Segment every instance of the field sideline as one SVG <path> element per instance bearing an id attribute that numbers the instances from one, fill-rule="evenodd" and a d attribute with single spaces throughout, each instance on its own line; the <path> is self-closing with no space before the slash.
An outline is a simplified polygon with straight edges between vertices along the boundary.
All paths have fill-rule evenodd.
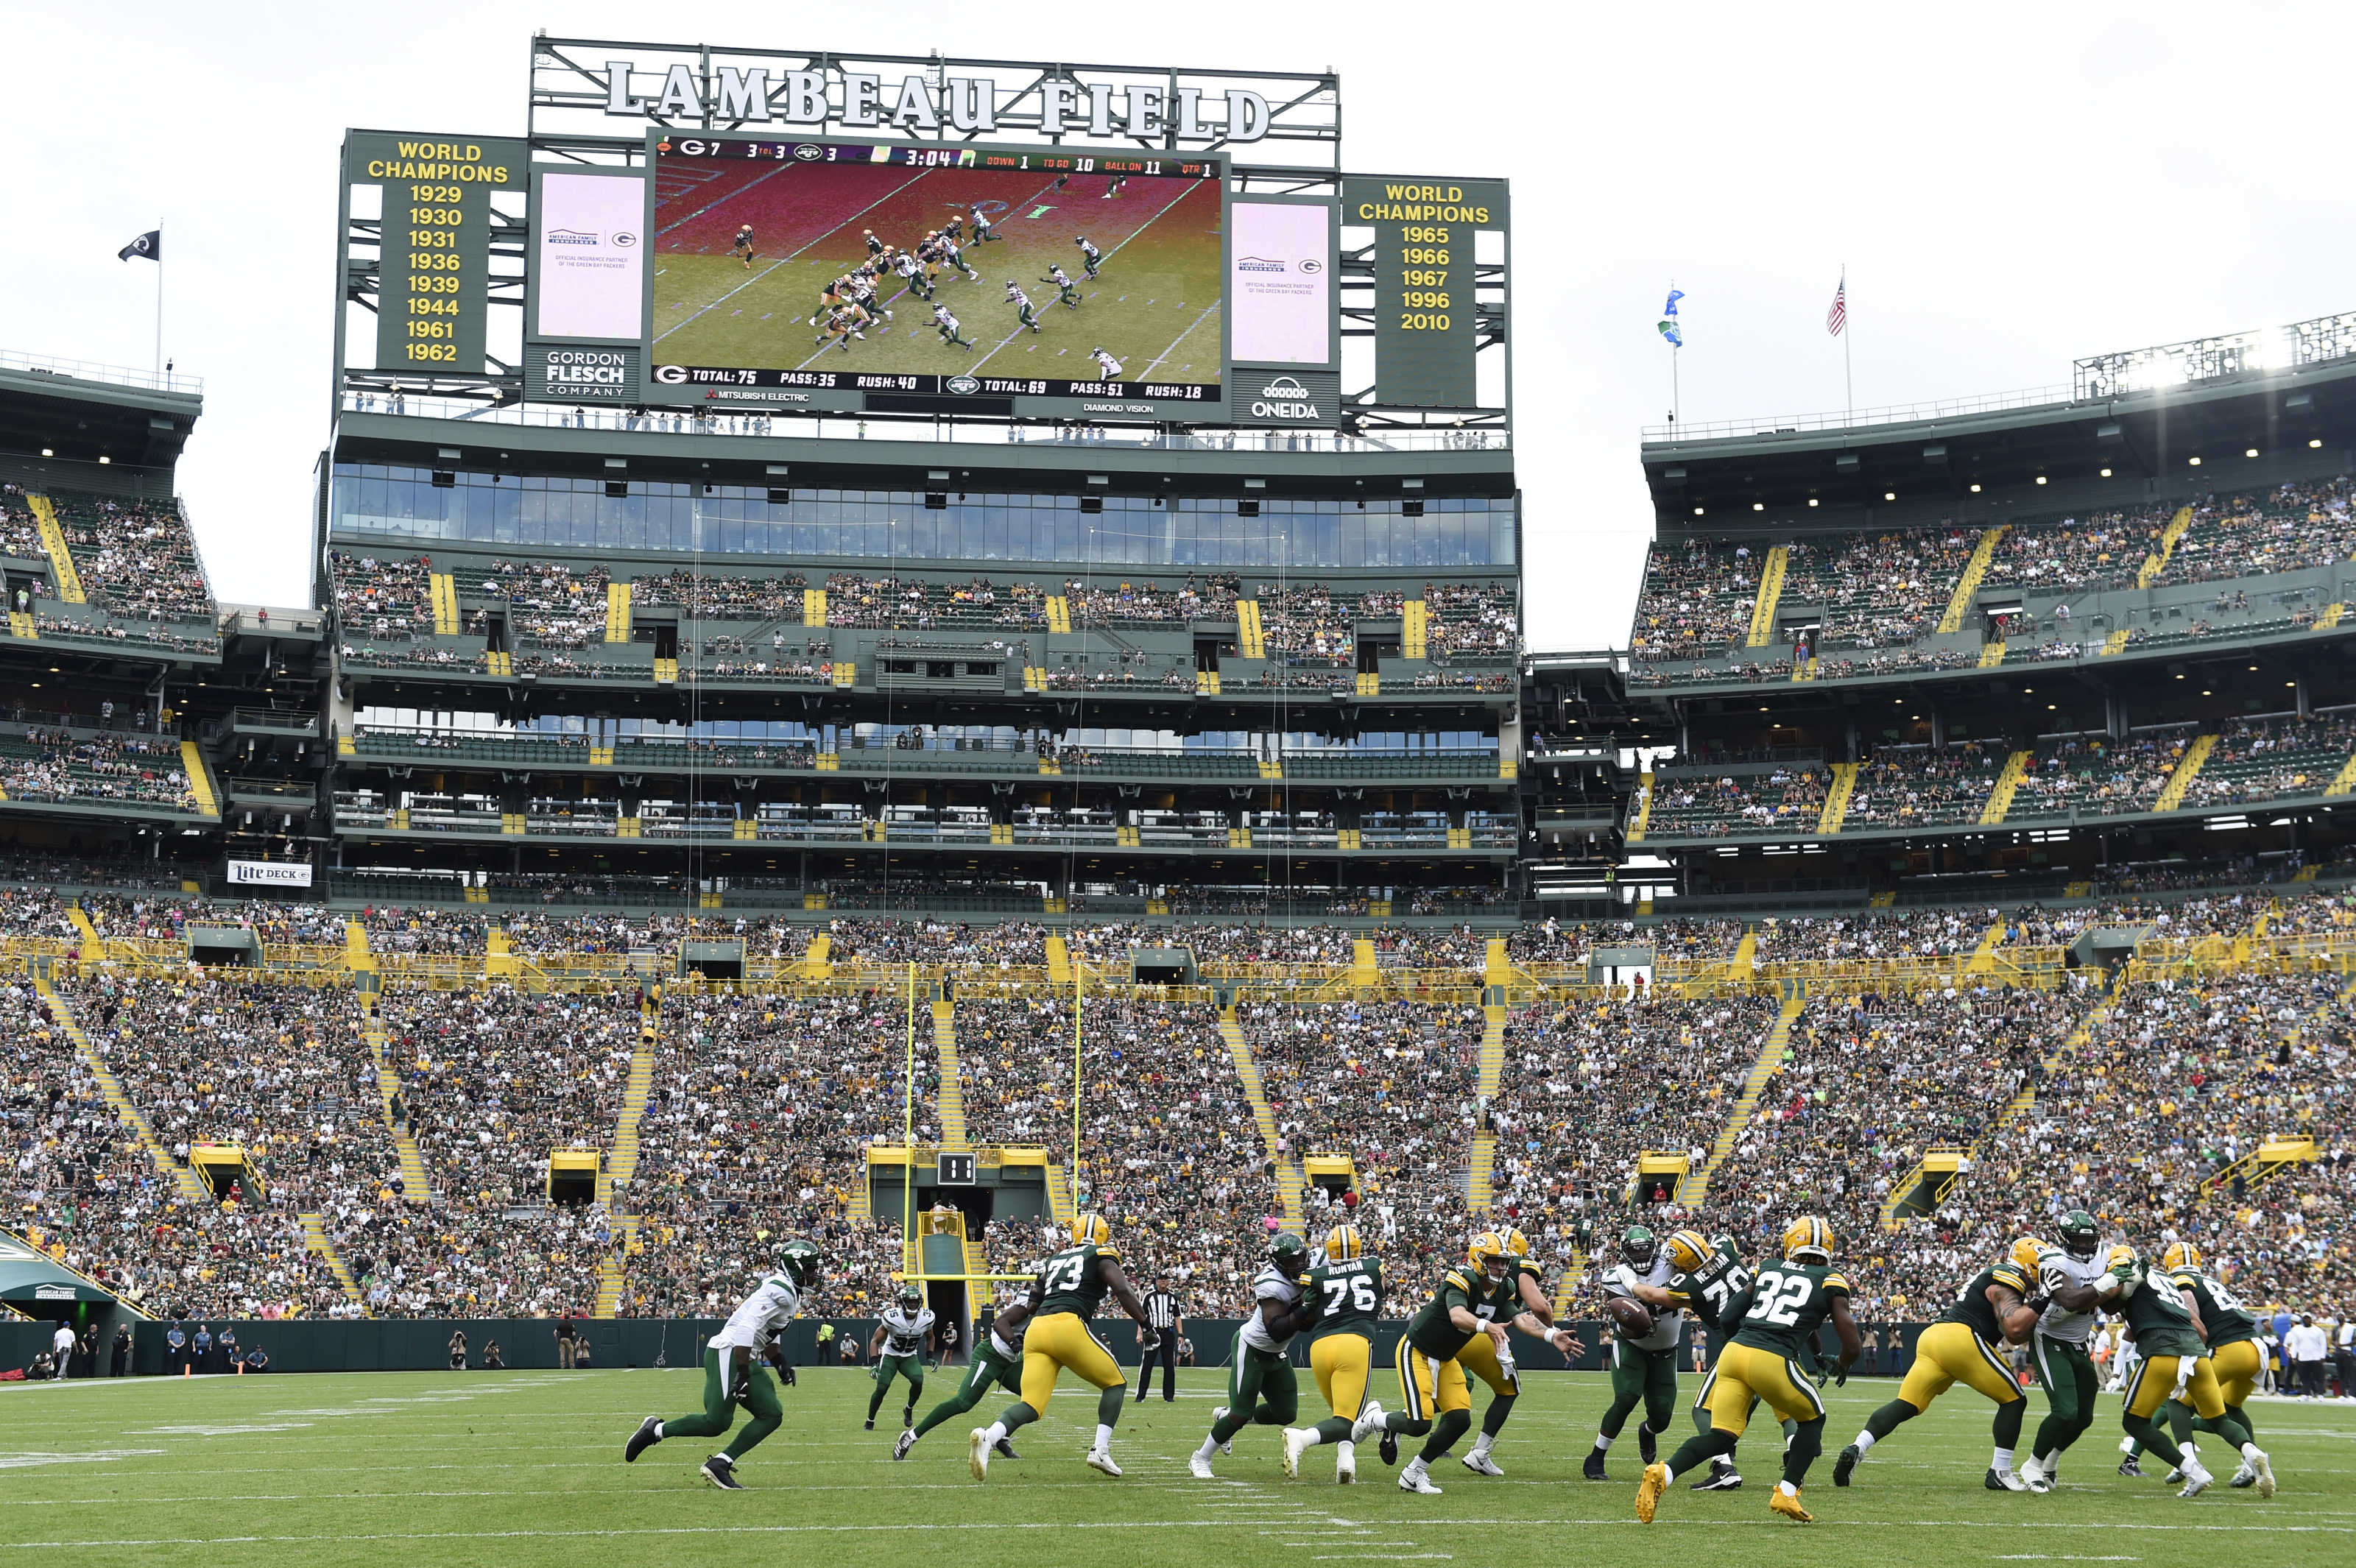
<path id="1" fill-rule="evenodd" d="M 963 1417 L 931 1434 L 905 1465 L 889 1460 L 899 1389 L 866 1435 L 864 1374 L 809 1370 L 786 1395 L 787 1424 L 744 1462 L 744 1494 L 719 1494 L 695 1482 L 693 1468 L 715 1444 L 678 1438 L 625 1467 L 621 1443 L 643 1414 L 683 1414 L 698 1403 L 701 1371 L 672 1370 L 108 1380 L 0 1389 L 0 1563 L 70 1551 L 77 1564 L 179 1562 L 561 1564 L 608 1548 L 701 1563 L 747 1551 L 794 1563 L 950 1552 L 961 1566 L 1115 1563 L 1150 1555 L 1161 1568 L 1275 1557 L 1290 1563 L 1436 1562 L 1550 1563 L 1627 1552 L 1683 1552 L 1688 1560 L 1819 1564 L 1827 1552 L 1893 1565 L 2044 1561 L 2184 1563 L 2197 1554 L 2278 1563 L 2356 1562 L 2356 1406 L 2257 1401 L 2250 1407 L 2283 1485 L 2273 1502 L 2223 1489 L 2181 1503 L 2160 1482 L 2116 1477 L 2117 1400 L 2063 1466 L 2062 1489 L 2046 1498 L 1985 1491 L 1988 1406 L 1960 1390 L 1891 1438 L 1844 1491 L 1829 1484 L 1831 1457 L 1895 1384 L 1869 1379 L 1833 1391 L 1826 1453 L 1806 1492 L 1818 1523 L 1804 1530 L 1765 1513 L 1766 1490 L 1779 1469 L 1772 1427 L 1754 1426 L 1740 1453 L 1748 1485 L 1734 1494 L 1672 1493 L 1649 1531 L 1632 1519 L 1637 1469 L 1633 1424 L 1612 1454 L 1609 1486 L 1577 1477 L 1608 1390 L 1600 1374 L 1537 1374 L 1495 1450 L 1505 1480 L 1475 1478 L 1451 1458 L 1433 1471 L 1444 1498 L 1403 1495 L 1367 1444 L 1357 1488 L 1333 1486 L 1330 1451 L 1312 1450 L 1299 1483 L 1281 1478 L 1274 1428 L 1247 1429 L 1209 1484 L 1184 1472 L 1223 1386 L 1217 1371 L 1188 1372 L 1177 1404 L 1130 1404 L 1114 1448 L 1126 1476 L 1104 1478 L 1079 1465 L 1095 1404 L 1067 1380 L 1044 1422 L 1018 1434 L 1021 1463 L 999 1462 L 987 1487 L 966 1476 Z M 953 1375 L 934 1373 L 918 1413 L 956 1388 Z M 973 1413 L 985 1417 L 1010 1403 L 996 1392 Z M 1590 1553 L 1570 1533 L 1596 1531 Z"/>

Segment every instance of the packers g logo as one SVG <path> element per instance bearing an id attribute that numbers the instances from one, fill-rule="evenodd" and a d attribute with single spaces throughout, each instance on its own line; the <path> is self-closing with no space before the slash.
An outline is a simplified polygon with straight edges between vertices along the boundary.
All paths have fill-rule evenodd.
<path id="1" fill-rule="evenodd" d="M 676 365 L 665 365 L 658 368 L 654 373 L 654 379 L 659 383 L 669 385 L 684 384 L 688 379 L 687 368 Z"/>

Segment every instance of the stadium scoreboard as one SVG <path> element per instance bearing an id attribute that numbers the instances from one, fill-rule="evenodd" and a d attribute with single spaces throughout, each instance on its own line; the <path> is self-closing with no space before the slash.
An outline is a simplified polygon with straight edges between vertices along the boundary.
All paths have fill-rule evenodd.
<path id="1" fill-rule="evenodd" d="M 346 140 L 339 388 L 714 412 L 903 415 L 1296 428 L 1504 415 L 1509 379 L 1477 373 L 1505 343 L 1505 182 L 1321 173 L 1288 161 L 1312 144 L 1339 155 L 1339 84 L 1332 79 L 1104 67 L 796 56 L 534 37 L 533 129 L 521 139 L 348 131 Z M 1247 162 L 1263 137 L 1290 139 L 1281 159 L 1262 169 Z M 542 113 L 594 117 L 577 136 L 542 130 Z M 1041 136 L 1029 144 L 974 139 L 973 130 Z M 620 51 L 670 59 L 652 72 Z"/>
<path id="2" fill-rule="evenodd" d="M 530 164 L 528 144 L 519 139 L 467 138 L 353 132 L 346 142 L 346 186 L 375 187 L 380 194 L 375 368 L 420 376 L 480 373 L 486 360 L 494 190 L 522 190 Z"/>

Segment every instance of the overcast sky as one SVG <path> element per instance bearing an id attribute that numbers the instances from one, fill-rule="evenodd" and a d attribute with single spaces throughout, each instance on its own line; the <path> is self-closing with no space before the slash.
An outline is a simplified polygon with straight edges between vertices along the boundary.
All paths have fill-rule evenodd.
<path id="1" fill-rule="evenodd" d="M 1443 7 L 1354 5 L 1162 4 L 1033 14 L 1009 35 L 998 6 L 869 7 L 855 25 L 744 7 L 682 11 L 607 4 L 401 8 L 128 4 L 11 8 L 0 30 L 11 65 L 0 248 L 0 347 L 145 367 L 152 357 L 155 268 L 114 259 L 123 242 L 160 222 L 167 248 L 165 352 L 205 382 L 206 411 L 179 473 L 218 593 L 230 600 L 300 603 L 312 470 L 327 437 L 337 146 L 347 125 L 467 134 L 520 133 L 531 33 L 731 43 L 1017 57 L 1045 50 L 1130 63 L 1340 71 L 1349 167 L 1514 182 L 1518 438 L 1533 647 L 1622 645 L 1651 522 L 1638 460 L 1639 429 L 1667 411 L 1670 365 L 1655 325 L 1670 281 L 1684 290 L 1683 414 L 1687 422 L 1840 409 L 1843 358 L 1823 319 L 1847 262 L 1858 407 L 2066 383 L 2072 357 L 2356 309 L 2335 73 L 2356 42 L 2356 7 L 2339 5 Z"/>

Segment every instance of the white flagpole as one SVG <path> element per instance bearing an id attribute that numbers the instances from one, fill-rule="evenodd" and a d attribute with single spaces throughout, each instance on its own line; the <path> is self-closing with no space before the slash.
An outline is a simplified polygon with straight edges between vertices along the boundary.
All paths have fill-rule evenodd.
<path id="1" fill-rule="evenodd" d="M 1846 304 L 1846 271 L 1844 262 L 1842 268 L 1839 291 L 1843 304 L 1842 338 L 1844 349 L 1845 388 L 1847 405 L 1847 422 L 1853 423 L 1854 408 L 1853 376 L 1850 358 L 1851 313 Z"/>
<path id="2" fill-rule="evenodd" d="M 155 367 L 159 389 L 164 389 L 162 383 L 162 371 L 161 337 L 163 315 L 163 265 L 160 256 L 160 220 L 156 231 L 158 238 L 155 260 L 157 267 Z"/>

